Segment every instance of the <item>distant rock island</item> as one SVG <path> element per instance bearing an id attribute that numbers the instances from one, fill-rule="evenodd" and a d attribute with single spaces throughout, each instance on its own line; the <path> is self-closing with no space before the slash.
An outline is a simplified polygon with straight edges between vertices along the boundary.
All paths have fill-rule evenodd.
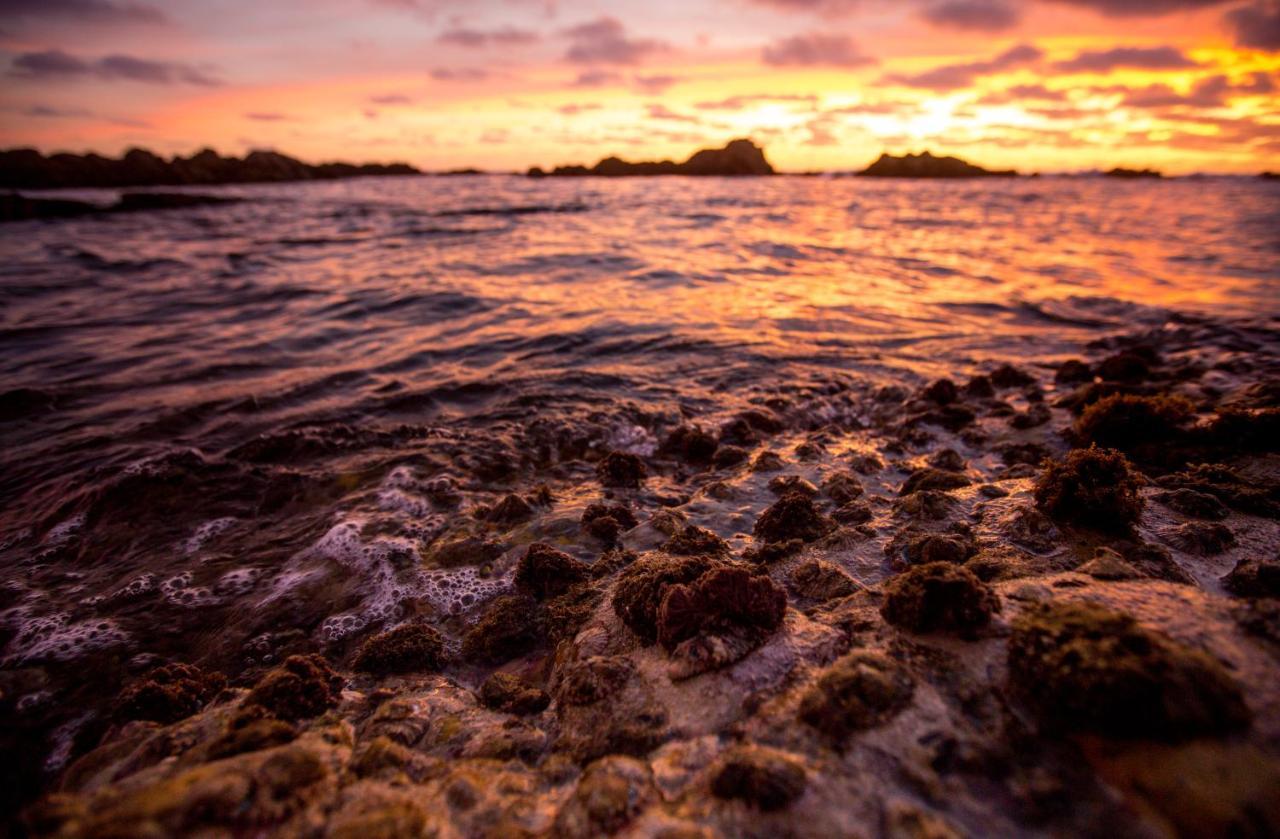
<path id="1" fill-rule="evenodd" d="M 681 164 L 669 160 L 654 162 L 628 162 L 616 157 L 605 158 L 593 167 L 578 165 L 560 166 L 548 172 L 534 166 L 527 172 L 530 177 L 602 176 L 609 177 L 672 175 L 711 176 L 761 176 L 774 174 L 774 169 L 765 157 L 763 149 L 747 138 L 730 141 L 723 149 L 706 149 L 698 151 Z"/>
<path id="2" fill-rule="evenodd" d="M 1146 178 L 1159 179 L 1164 177 L 1160 171 L 1152 169 L 1132 169 L 1120 167 L 1109 170 L 1104 173 L 1106 177 L 1135 179 L 1133 178 Z"/>
<path id="3" fill-rule="evenodd" d="M 118 160 L 91 153 L 82 155 L 62 153 L 45 156 L 35 149 L 23 148 L 0 152 L 0 188 L 18 189 L 83 188 L 108 188 L 138 186 L 192 185 L 322 180 L 366 176 L 419 174 L 418 170 L 405 163 L 359 165 L 337 162 L 314 165 L 273 151 L 252 151 L 243 158 L 221 156 L 209 148 L 185 158 L 177 156 L 167 160 L 147 150 L 132 148 Z"/>
<path id="4" fill-rule="evenodd" d="M 918 178 L 1016 177 L 1018 173 L 1014 170 L 988 170 L 955 157 L 937 157 L 927 151 L 914 155 L 894 156 L 886 153 L 858 175 L 868 177 Z"/>

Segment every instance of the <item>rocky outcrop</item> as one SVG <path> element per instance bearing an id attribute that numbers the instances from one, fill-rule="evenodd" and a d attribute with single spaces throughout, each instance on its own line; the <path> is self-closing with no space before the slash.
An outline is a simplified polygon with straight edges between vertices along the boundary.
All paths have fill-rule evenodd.
<path id="1" fill-rule="evenodd" d="M 114 213 L 166 209 L 178 209 L 216 204 L 239 203 L 239 198 L 180 193 L 138 192 L 122 193 L 116 204 L 104 205 L 73 199 L 35 198 L 15 193 L 0 194 L 0 222 L 39 219 L 69 218 L 98 213 Z"/>
<path id="2" fill-rule="evenodd" d="M 682 164 L 670 160 L 654 162 L 628 162 L 616 157 L 605 158 L 591 168 L 580 165 L 558 166 L 549 173 L 536 166 L 527 173 L 532 177 L 557 176 L 603 176 L 607 177 L 673 175 L 714 176 L 773 175 L 775 170 L 765 157 L 763 149 L 747 138 L 730 141 L 723 149 L 706 149 L 698 151 Z"/>
<path id="3" fill-rule="evenodd" d="M 1135 179 L 1143 178 L 1158 179 L 1163 178 L 1163 174 L 1157 170 L 1151 169 L 1133 169 L 1118 167 L 1105 172 L 1105 177 Z"/>
<path id="4" fill-rule="evenodd" d="M 909 154 L 899 157 L 885 153 L 859 175 L 870 177 L 930 178 L 1009 177 L 1018 176 L 1016 170 L 988 170 L 955 157 L 936 157 L 926 151 L 919 154 Z"/>
<path id="5" fill-rule="evenodd" d="M 0 187 L 13 189 L 88 188 L 109 188 L 131 186 L 193 185 L 319 180 L 365 176 L 418 174 L 418 170 L 404 163 L 359 165 L 337 162 L 312 165 L 273 151 L 254 151 L 241 158 L 221 156 L 209 148 L 186 158 L 177 156 L 167 160 L 147 150 L 132 148 L 118 160 L 91 153 L 83 155 L 62 153 L 46 156 L 34 149 L 24 148 L 0 152 Z"/>

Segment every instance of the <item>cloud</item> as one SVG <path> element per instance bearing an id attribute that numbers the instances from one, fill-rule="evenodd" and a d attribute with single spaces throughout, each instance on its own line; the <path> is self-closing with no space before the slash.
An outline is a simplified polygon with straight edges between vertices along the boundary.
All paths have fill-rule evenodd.
<path id="1" fill-rule="evenodd" d="M 876 59 L 864 55 L 850 36 L 813 32 L 780 39 L 763 48 L 762 57 L 763 63 L 773 66 L 815 66 L 862 67 L 878 63 Z"/>
<path id="2" fill-rule="evenodd" d="M 704 101 L 695 104 L 696 109 L 704 110 L 743 111 L 757 104 L 772 102 L 792 102 L 806 104 L 811 107 L 816 107 L 819 100 L 818 96 L 811 94 L 756 94 L 752 95 L 739 95 L 720 100 Z"/>
<path id="3" fill-rule="evenodd" d="M 489 78 L 489 72 L 480 68 L 445 68 L 441 67 L 432 69 L 429 76 L 438 81 L 452 81 L 469 82 L 482 81 Z"/>
<path id="4" fill-rule="evenodd" d="M 945 0 L 947 1 L 927 6 L 920 13 L 929 22 L 939 27 L 975 31 L 994 32 L 1006 30 L 1015 27 L 1021 20 L 1020 10 L 1002 0 Z"/>
<path id="5" fill-rule="evenodd" d="M 780 11 L 789 12 L 801 12 L 815 14 L 827 17 L 842 17 L 852 14 L 865 4 L 860 0 L 750 0 L 756 5 L 770 7 Z"/>
<path id="6" fill-rule="evenodd" d="M 1063 73 L 1108 73 L 1120 69 L 1167 70 L 1190 68 L 1200 66 L 1178 49 L 1168 46 L 1156 47 L 1119 47 L 1106 50 L 1088 50 L 1078 53 L 1074 58 L 1056 63 L 1053 68 Z"/>
<path id="7" fill-rule="evenodd" d="M 970 86 L 978 77 L 993 75 L 1037 63 L 1043 58 L 1043 51 L 1033 45 L 1023 44 L 1011 48 L 988 61 L 943 66 L 914 75 L 893 74 L 885 77 L 883 81 L 900 85 L 939 91 L 954 90 Z"/>
<path id="8" fill-rule="evenodd" d="M 650 119 L 678 122 L 693 124 L 702 124 L 702 119 L 694 115 L 684 114 L 670 110 L 664 105 L 655 103 L 647 105 L 647 112 Z"/>
<path id="9" fill-rule="evenodd" d="M 282 122 L 295 121 L 295 118 L 281 113 L 273 112 L 252 112 L 244 114 L 246 119 L 262 122 Z"/>
<path id="10" fill-rule="evenodd" d="M 25 108 L 21 111 L 22 116 L 33 118 L 73 118 L 88 117 L 92 115 L 90 111 L 79 109 L 65 109 L 44 105 L 32 105 Z"/>
<path id="11" fill-rule="evenodd" d="M 1234 0 L 1050 0 L 1056 3 L 1090 9 L 1110 17 L 1139 17 L 1158 16 L 1178 12 L 1183 12 L 1224 5 Z"/>
<path id="12" fill-rule="evenodd" d="M 437 42 L 471 48 L 480 48 L 492 45 L 514 46 L 531 44 L 541 40 L 537 32 L 508 26 L 490 30 L 482 30 L 463 28 L 456 28 L 445 31 L 437 38 Z"/>
<path id="13" fill-rule="evenodd" d="M 667 51 L 670 47 L 665 42 L 653 39 L 641 39 L 629 37 L 623 24 L 614 17 L 602 17 L 594 21 L 577 25 L 566 30 L 562 33 L 571 42 L 564 56 L 568 62 L 583 64 L 600 64 L 633 65 L 639 63 L 652 54 Z"/>
<path id="14" fill-rule="evenodd" d="M 977 100 L 976 104 L 993 105 L 1016 104 L 1024 101 L 1063 102 L 1070 100 L 1066 89 L 1050 89 L 1041 84 L 1024 84 L 1009 87 L 1002 90 L 989 93 Z"/>
<path id="15" fill-rule="evenodd" d="M 370 96 L 367 100 L 373 104 L 385 106 L 413 104 L 414 100 L 406 94 L 390 93 Z"/>
<path id="16" fill-rule="evenodd" d="M 1246 6 L 1228 12 L 1224 19 L 1234 36 L 1236 45 L 1266 51 L 1280 51 L 1280 3 L 1273 0 L 1259 0 Z"/>
<path id="17" fill-rule="evenodd" d="M 651 95 L 659 94 L 683 80 L 683 77 L 673 75 L 662 74 L 650 76 L 638 75 L 633 76 L 632 82 L 641 92 Z"/>
<path id="18" fill-rule="evenodd" d="M 562 115 L 571 116 L 586 112 L 601 110 L 603 106 L 597 103 L 570 103 L 558 107 L 556 110 Z"/>
<path id="19" fill-rule="evenodd" d="M 36 80 L 95 76 L 107 80 L 124 80 L 155 84 L 188 84 L 207 87 L 218 86 L 222 83 L 193 66 L 181 63 L 155 61 L 117 54 L 90 61 L 72 55 L 60 50 L 21 53 L 13 60 L 9 73 L 13 77 Z"/>
<path id="20" fill-rule="evenodd" d="M 56 19 L 63 18 L 81 22 L 106 23 L 162 23 L 166 21 L 165 15 L 159 10 L 151 6 L 132 3 L 118 3 L 111 0 L 0 0 L 0 19 Z"/>
<path id="21" fill-rule="evenodd" d="M 1121 103 L 1129 107 L 1148 109 L 1179 107 L 1190 107 L 1206 109 L 1224 107 L 1231 100 L 1240 96 L 1263 96 L 1273 94 L 1276 89 L 1275 81 L 1268 74 L 1259 72 L 1251 75 L 1247 80 L 1238 83 L 1223 75 L 1216 75 L 1201 80 L 1187 93 L 1182 93 L 1165 84 L 1155 84 L 1127 91 Z"/>
<path id="22" fill-rule="evenodd" d="M 623 78 L 619 73 L 601 70 L 588 70 L 580 73 L 570 85 L 576 87 L 597 87 L 621 82 Z"/>

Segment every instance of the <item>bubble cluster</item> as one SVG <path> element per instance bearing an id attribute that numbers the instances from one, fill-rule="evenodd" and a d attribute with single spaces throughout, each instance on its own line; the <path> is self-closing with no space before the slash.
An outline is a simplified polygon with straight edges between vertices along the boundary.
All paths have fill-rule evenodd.
<path id="1" fill-rule="evenodd" d="M 639 425 L 630 424 L 616 427 L 611 429 L 606 441 L 606 449 L 647 457 L 652 456 L 658 448 L 658 441 L 651 432 Z"/>
<path id="2" fill-rule="evenodd" d="M 214 594 L 222 597 L 242 595 L 254 589 L 262 576 L 261 569 L 250 567 L 234 569 L 225 573 L 214 583 L 212 590 Z"/>
<path id="3" fill-rule="evenodd" d="M 83 514 L 78 514 L 59 523 L 50 529 L 45 538 L 45 543 L 51 545 L 59 545 L 64 543 L 75 536 L 85 523 L 87 517 Z"/>
<path id="4" fill-rule="evenodd" d="M 219 602 L 218 598 L 209 587 L 193 586 L 193 575 L 191 571 L 185 571 L 161 582 L 160 590 L 165 600 L 174 605 L 183 606 L 198 606 L 213 605 Z"/>
<path id="5" fill-rule="evenodd" d="M 184 550 L 187 555 L 191 555 L 200 551 L 204 545 L 229 529 L 237 523 L 237 519 L 233 517 L 223 517 L 207 521 L 198 526 L 193 535 L 187 539 L 184 545 Z"/>
<path id="6" fill-rule="evenodd" d="M 73 622 L 69 613 L 60 612 L 39 616 L 17 617 L 16 633 L 6 650 L 5 666 L 21 665 L 35 662 L 70 661 L 78 658 L 89 652 L 126 644 L 130 636 L 111 619 L 93 619 Z"/>

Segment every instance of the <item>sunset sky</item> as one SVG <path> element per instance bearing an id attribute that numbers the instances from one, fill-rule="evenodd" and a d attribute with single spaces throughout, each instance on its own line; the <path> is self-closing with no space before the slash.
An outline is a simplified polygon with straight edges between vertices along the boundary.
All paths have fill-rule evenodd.
<path id="1" fill-rule="evenodd" d="M 649 0 L 643 3 L 518 0 L 0 0 L 0 145 L 116 154 L 134 145 L 184 155 L 207 145 L 227 154 L 269 147 L 309 160 L 403 160 L 428 169 L 470 166 L 501 170 L 596 160 L 610 153 L 633 159 L 683 158 L 696 148 L 743 136 L 755 138 L 782 171 L 860 168 L 884 150 L 949 152 L 988 166 L 1054 171 L 1121 165 L 1156 166 L 1170 172 L 1280 169 L 1280 0 Z"/>

